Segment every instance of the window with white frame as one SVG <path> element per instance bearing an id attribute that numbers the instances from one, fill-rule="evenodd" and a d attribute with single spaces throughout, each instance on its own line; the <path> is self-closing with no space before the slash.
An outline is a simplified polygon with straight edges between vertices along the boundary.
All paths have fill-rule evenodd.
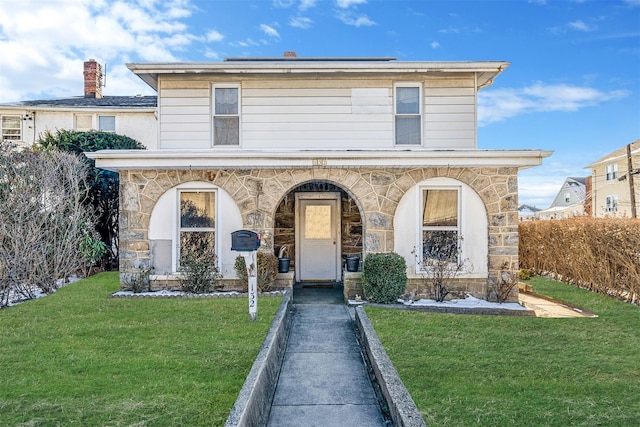
<path id="1" fill-rule="evenodd" d="M 188 253 L 194 254 L 198 254 L 210 251 L 216 253 L 216 192 L 211 190 L 181 190 L 179 193 L 179 247 L 178 260 Z"/>
<path id="2" fill-rule="evenodd" d="M 395 144 L 400 145 L 422 145 L 422 94 L 421 96 L 422 89 L 419 84 L 403 83 L 395 86 L 394 106 L 395 122 Z"/>
<path id="3" fill-rule="evenodd" d="M 616 164 L 611 164 L 606 166 L 606 180 L 608 181 L 612 180 L 617 179 L 618 175 L 618 165 Z"/>
<path id="4" fill-rule="evenodd" d="M 616 195 L 612 196 L 607 196 L 605 200 L 605 211 L 609 213 L 614 213 L 618 211 L 618 197 L 619 196 Z"/>
<path id="5" fill-rule="evenodd" d="M 75 117 L 75 131 L 89 131 L 93 129 L 93 115 L 89 114 L 77 114 Z"/>
<path id="6" fill-rule="evenodd" d="M 114 132 L 116 131 L 115 116 L 98 115 L 98 130 L 104 132 Z"/>
<path id="7" fill-rule="evenodd" d="M 213 91 L 214 95 L 213 138 L 213 144 L 216 146 L 237 146 L 240 142 L 240 88 L 238 85 L 232 86 L 216 86 Z"/>
<path id="8" fill-rule="evenodd" d="M 421 265 L 423 269 L 428 265 L 442 261 L 458 263 L 460 254 L 460 213 L 459 188 L 452 187 L 448 188 L 421 188 L 421 227 L 422 231 L 421 252 L 422 256 Z"/>
<path id="9" fill-rule="evenodd" d="M 22 138 L 21 132 L 22 122 L 21 116 L 17 115 L 3 115 L 1 118 L 1 130 L 2 140 L 20 141 Z"/>
<path id="10" fill-rule="evenodd" d="M 564 199 L 565 203 L 569 203 L 571 199 L 571 195 L 570 192 L 565 192 L 564 195 Z"/>

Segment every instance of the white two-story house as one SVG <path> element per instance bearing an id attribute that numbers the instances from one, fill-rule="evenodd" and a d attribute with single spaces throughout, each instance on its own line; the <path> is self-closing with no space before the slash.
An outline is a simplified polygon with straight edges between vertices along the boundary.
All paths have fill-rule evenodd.
<path id="1" fill-rule="evenodd" d="M 219 268 L 228 280 L 236 277 L 232 266 L 238 253 L 231 251 L 231 232 L 241 229 L 257 230 L 262 236 L 261 250 L 273 252 L 287 244 L 293 265 L 288 282 L 344 281 L 346 295 L 355 294 L 359 273 L 344 273 L 343 256 L 395 251 L 406 258 L 409 278 L 419 279 L 421 265 L 415 254 L 422 254 L 437 236 L 459 239 L 466 267 L 458 278 L 458 290 L 484 297 L 489 279 L 497 276 L 502 269 L 518 269 L 518 170 L 538 165 L 552 152 L 536 150 L 478 150 L 477 131 L 477 95 L 510 64 L 503 62 L 403 62 L 390 58 L 307 58 L 288 56 L 276 58 L 233 58 L 211 63 L 135 63 L 127 66 L 158 93 L 158 141 L 155 149 L 90 152 L 99 167 L 120 172 L 121 185 L 120 276 L 134 273 L 138 268 L 153 266 L 157 287 L 178 271 L 182 239 L 192 233 L 208 233 L 218 255 Z M 209 220 L 196 223 L 185 221 L 180 207 L 188 204 Z"/>
<path id="2" fill-rule="evenodd" d="M 59 130 L 92 131 L 112 132 L 135 139 L 150 149 L 156 148 L 158 142 L 156 111 L 157 98 L 153 96 L 134 95 L 130 96 L 103 96 L 103 74 L 101 64 L 92 59 L 83 63 L 84 95 L 65 98 L 37 100 L 27 100 L 0 104 L 0 132 L 2 140 L 19 146 L 31 146 L 47 132 L 54 133 Z"/>

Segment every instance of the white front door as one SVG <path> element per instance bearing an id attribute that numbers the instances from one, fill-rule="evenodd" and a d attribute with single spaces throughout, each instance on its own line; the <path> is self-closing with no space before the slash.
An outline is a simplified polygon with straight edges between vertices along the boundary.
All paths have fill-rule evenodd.
<path id="1" fill-rule="evenodd" d="M 340 281 L 340 255 L 339 251 L 340 241 L 340 193 L 296 193 L 296 276 L 298 281 Z"/>

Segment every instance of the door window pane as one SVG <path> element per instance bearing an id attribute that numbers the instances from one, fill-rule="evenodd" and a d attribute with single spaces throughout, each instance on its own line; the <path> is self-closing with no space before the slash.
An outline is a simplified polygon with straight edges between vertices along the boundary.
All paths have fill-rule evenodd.
<path id="1" fill-rule="evenodd" d="M 332 239 L 331 224 L 331 206 L 315 205 L 308 205 L 305 210 L 305 239 Z"/>

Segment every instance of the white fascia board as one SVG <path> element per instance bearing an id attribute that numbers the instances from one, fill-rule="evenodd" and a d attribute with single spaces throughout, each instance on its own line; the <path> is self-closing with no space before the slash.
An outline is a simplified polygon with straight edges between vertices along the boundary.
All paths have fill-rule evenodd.
<path id="1" fill-rule="evenodd" d="M 156 107 L 115 107 L 111 106 L 107 107 L 91 106 L 71 106 L 59 107 L 37 106 L 0 106 L 0 110 L 24 111 L 31 112 L 33 111 L 38 112 L 71 112 L 76 113 L 80 112 L 85 113 L 152 113 L 156 112 Z"/>
<path id="2" fill-rule="evenodd" d="M 158 90 L 158 75 L 202 75 L 211 74 L 244 75 L 252 74 L 263 75 L 294 75 L 314 74 L 321 75 L 348 74 L 369 74 L 374 75 L 396 73 L 475 73 L 482 74 L 485 81 L 489 82 L 508 67 L 511 63 L 504 61 L 470 61 L 432 62 L 358 61 L 300 61 L 235 61 L 195 63 L 191 62 L 179 63 L 127 63 L 127 67 L 155 90 Z M 487 85 L 482 82 L 481 87 Z"/>
<path id="3" fill-rule="evenodd" d="M 306 151 L 210 150 L 103 150 L 85 153 L 90 159 L 95 159 L 97 167 L 113 171 L 135 169 L 256 169 L 285 168 L 340 168 L 355 167 L 388 168 L 426 167 L 515 167 L 522 169 L 540 165 L 543 159 L 551 155 L 553 151 L 533 150 L 454 150 L 394 151 L 390 150 L 362 151 Z"/>

